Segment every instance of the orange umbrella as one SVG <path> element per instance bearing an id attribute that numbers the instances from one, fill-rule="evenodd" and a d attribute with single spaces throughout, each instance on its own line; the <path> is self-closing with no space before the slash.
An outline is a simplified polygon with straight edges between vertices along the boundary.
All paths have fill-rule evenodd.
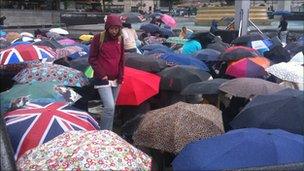
<path id="1" fill-rule="evenodd" d="M 239 78 L 240 77 L 251 77 L 253 78 L 262 77 L 268 73 L 265 70 L 266 68 L 270 66 L 270 62 L 267 58 L 263 57 L 252 57 L 250 58 L 244 58 L 230 63 L 227 69 L 226 70 L 226 74 L 231 76 Z"/>

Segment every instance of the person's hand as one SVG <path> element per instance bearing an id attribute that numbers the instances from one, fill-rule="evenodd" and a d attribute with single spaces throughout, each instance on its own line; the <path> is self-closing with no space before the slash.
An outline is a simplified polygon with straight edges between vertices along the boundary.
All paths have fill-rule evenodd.
<path id="1" fill-rule="evenodd" d="M 109 77 L 105 76 L 101 79 L 104 80 L 108 80 L 108 78 Z"/>

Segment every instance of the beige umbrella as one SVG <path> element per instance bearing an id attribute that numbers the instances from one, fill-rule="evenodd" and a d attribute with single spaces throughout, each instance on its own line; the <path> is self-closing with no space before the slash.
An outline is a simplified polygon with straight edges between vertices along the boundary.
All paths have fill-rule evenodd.
<path id="1" fill-rule="evenodd" d="M 262 95 L 271 94 L 282 90 L 286 88 L 282 86 L 281 85 L 257 78 L 237 78 L 224 82 L 226 83 L 221 84 L 219 88 L 221 91 L 225 92 L 234 96 L 246 98 L 251 98 L 257 95 Z"/>
<path id="2" fill-rule="evenodd" d="M 138 128 L 134 134 L 133 139 L 135 144 L 156 149 L 173 153 L 178 153 L 185 145 L 194 140 L 202 138 L 207 138 L 224 133 L 223 123 L 222 118 L 221 111 L 215 107 L 211 105 L 203 104 L 190 104 L 182 102 L 179 102 L 175 104 L 167 107 L 152 111 L 148 112 L 144 117 Z"/>
<path id="3" fill-rule="evenodd" d="M 10 42 L 12 42 L 17 39 L 21 37 L 21 35 L 19 33 L 15 32 L 9 32 L 6 36 L 6 40 Z"/>
<path id="4" fill-rule="evenodd" d="M 134 147 L 114 133 L 107 130 L 99 131 L 71 131 L 63 133 L 52 140 L 33 149 L 26 152 L 17 162 L 18 170 L 93 170 L 151 170 L 151 158 L 147 155 Z"/>

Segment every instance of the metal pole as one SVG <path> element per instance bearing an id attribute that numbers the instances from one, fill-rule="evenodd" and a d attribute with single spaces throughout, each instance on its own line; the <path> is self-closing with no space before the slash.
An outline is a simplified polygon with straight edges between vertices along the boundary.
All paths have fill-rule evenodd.
<path id="1" fill-rule="evenodd" d="M 264 35 L 264 33 L 250 20 L 252 19 L 249 19 L 249 23 L 255 28 L 257 29 L 260 34 Z"/>

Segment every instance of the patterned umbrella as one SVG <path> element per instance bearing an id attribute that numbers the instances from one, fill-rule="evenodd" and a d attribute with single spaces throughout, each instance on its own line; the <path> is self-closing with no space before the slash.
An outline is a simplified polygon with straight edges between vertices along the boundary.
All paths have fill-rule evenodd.
<path id="1" fill-rule="evenodd" d="M 77 130 L 94 130 L 99 129 L 98 124 L 88 113 L 74 109 L 75 108 L 70 107 L 68 103 L 62 102 L 56 102 L 47 104 L 33 103 L 27 103 L 24 108 L 19 109 L 6 113 L 4 117 L 6 123 L 6 127 L 11 140 L 12 144 L 15 154 L 15 159 L 19 158 L 22 155 L 27 151 L 35 147 L 52 139 L 66 131 Z"/>
<path id="2" fill-rule="evenodd" d="M 304 50 L 300 52 L 299 52 L 291 58 L 290 62 L 298 62 L 300 64 L 304 64 Z"/>
<path id="3" fill-rule="evenodd" d="M 261 57 L 255 57 L 253 58 L 244 58 L 231 63 L 229 65 L 227 68 L 225 73 L 228 75 L 235 77 L 251 77 L 255 78 L 258 77 L 262 77 L 266 75 L 266 73 L 265 69 L 270 66 L 270 62 L 267 58 Z"/>
<path id="4" fill-rule="evenodd" d="M 176 21 L 172 16 L 165 14 L 163 14 L 160 18 L 163 23 L 171 27 L 171 28 L 175 28 L 177 25 Z"/>
<path id="5" fill-rule="evenodd" d="M 117 105 L 139 105 L 146 100 L 157 94 L 159 90 L 160 77 L 154 74 L 128 67 L 124 67 L 124 81 L 122 84 L 117 100 Z"/>
<path id="6" fill-rule="evenodd" d="M 8 48 L 11 44 L 10 42 L 3 39 L 0 39 L 0 52 L 3 48 L 4 49 Z"/>
<path id="7" fill-rule="evenodd" d="M 68 38 L 63 38 L 65 39 L 61 39 L 57 41 L 59 44 L 64 45 L 72 45 L 76 44 L 76 41 L 73 40 Z"/>
<path id="8" fill-rule="evenodd" d="M 298 63 L 292 62 L 284 63 L 286 62 L 281 62 L 281 63 L 273 65 L 266 69 L 267 72 L 281 79 L 282 80 L 303 84 L 304 83 L 304 79 L 303 66 Z"/>
<path id="9" fill-rule="evenodd" d="M 38 60 L 51 58 L 51 59 L 55 58 L 56 54 L 53 52 L 51 48 L 43 46 L 39 46 L 28 44 L 24 44 L 22 45 L 18 45 L 14 47 L 10 48 L 7 49 L 0 52 L 0 63 L 1 65 L 14 64 L 20 63 L 26 61 Z"/>
<path id="10" fill-rule="evenodd" d="M 170 152 L 177 153 L 188 143 L 196 139 L 207 138 L 224 133 L 222 120 L 221 111 L 215 107 L 211 105 L 201 104 L 190 104 L 182 102 L 179 102 L 175 104 L 164 108 L 156 110 L 151 111 L 144 115 L 144 117 L 135 133 L 133 137 L 135 144 L 160 150 Z"/>
<path id="11" fill-rule="evenodd" d="M 51 141 L 27 152 L 27 153 L 18 160 L 17 165 L 18 169 L 23 170 L 62 170 L 60 169 L 69 170 L 142 170 L 151 170 L 151 158 L 147 155 L 134 147 L 114 133 L 107 130 L 101 131 L 73 131 L 67 132 L 57 137 Z"/>
<path id="12" fill-rule="evenodd" d="M 56 49 L 57 58 L 67 57 L 74 54 L 78 53 L 82 54 L 83 50 L 81 47 L 72 45 L 70 46 L 68 46 L 61 48 Z M 87 54 L 86 51 L 85 54 Z"/>
<path id="13" fill-rule="evenodd" d="M 165 42 L 175 44 L 179 44 L 183 45 L 187 40 L 188 42 L 188 39 L 184 39 L 177 37 L 169 37 L 168 40 L 167 38 Z"/>
<path id="14" fill-rule="evenodd" d="M 89 84 L 88 80 L 83 73 L 77 70 L 60 65 L 52 64 L 42 64 L 42 65 L 30 68 L 27 68 L 18 73 L 13 79 L 17 82 L 20 83 L 31 83 L 39 81 L 41 82 L 50 81 L 57 81 L 63 85 L 70 86 L 75 86 L 80 87 Z"/>
<path id="15" fill-rule="evenodd" d="M 257 95 L 262 95 L 271 94 L 282 90 L 286 88 L 278 84 L 267 81 L 262 79 L 256 78 L 237 78 L 227 81 L 219 86 L 219 89 L 234 96 L 246 98 L 251 98 Z"/>

